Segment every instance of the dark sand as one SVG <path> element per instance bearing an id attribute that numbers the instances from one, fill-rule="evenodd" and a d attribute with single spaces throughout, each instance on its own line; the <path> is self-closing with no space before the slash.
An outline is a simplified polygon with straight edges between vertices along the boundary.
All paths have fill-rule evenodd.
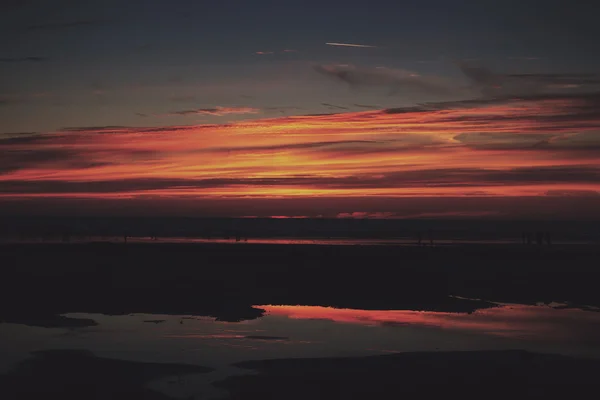
<path id="1" fill-rule="evenodd" d="M 43 325 L 53 316 L 69 312 L 116 314 L 144 313 L 213 316 L 220 320 L 235 321 L 260 317 L 263 311 L 253 308 L 252 304 L 300 304 L 362 309 L 401 309 L 464 312 L 495 306 L 492 302 L 507 302 L 531 304 L 538 302 L 569 302 L 576 306 L 600 306 L 599 277 L 600 248 L 588 246 L 542 247 L 499 245 L 480 245 L 437 247 L 364 246 L 192 244 L 17 244 L 0 246 L 2 261 L 0 272 L 0 320 Z M 449 296 L 479 299 L 469 300 Z"/>
<path id="2" fill-rule="evenodd" d="M 235 366 L 259 371 L 258 375 L 233 376 L 215 384 L 229 392 L 229 399 L 241 400 L 268 399 L 412 399 L 445 398 L 468 399 L 510 399 L 587 398 L 597 392 L 600 383 L 597 379 L 600 373 L 600 361 L 515 351 L 505 351 L 406 353 L 393 355 L 353 358 L 307 359 L 288 359 L 242 362 Z"/>
<path id="3" fill-rule="evenodd" d="M 52 350 L 48 351 L 33 352 L 33 357 L 21 363 L 8 373 L 0 376 L 0 398 L 7 400 L 51 399 L 64 400 L 108 399 L 121 400 L 149 399 L 164 400 L 171 399 L 171 397 L 144 387 L 146 383 L 166 377 L 211 372 L 210 368 L 199 366 L 180 364 L 144 363 L 95 357 L 91 352 L 76 350 Z"/>

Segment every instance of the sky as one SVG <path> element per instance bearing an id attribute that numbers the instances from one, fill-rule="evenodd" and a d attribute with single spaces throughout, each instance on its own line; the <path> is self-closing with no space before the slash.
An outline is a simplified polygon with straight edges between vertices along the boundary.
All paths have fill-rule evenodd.
<path id="1" fill-rule="evenodd" d="M 44 214 L 45 209 L 60 213 L 110 213 L 115 210 L 168 215 L 179 212 L 201 216 L 338 216 L 368 218 L 402 218 L 419 214 L 467 217 L 532 215 L 543 210 L 544 217 L 600 218 L 600 131 L 600 56 L 597 50 L 599 5 L 555 1 L 368 1 L 219 1 L 13 0 L 0 4 L 0 203 L 9 213 Z"/>

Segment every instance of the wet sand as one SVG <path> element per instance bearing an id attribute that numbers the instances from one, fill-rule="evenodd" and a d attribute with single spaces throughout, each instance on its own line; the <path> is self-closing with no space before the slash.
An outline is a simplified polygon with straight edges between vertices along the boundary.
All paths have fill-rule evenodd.
<path id="1" fill-rule="evenodd" d="M 311 359 L 287 359 L 243 362 L 235 366 L 260 372 L 255 374 L 230 377 L 215 384 L 229 392 L 228 399 L 243 400 L 266 399 L 404 399 L 428 398 L 495 399 L 569 398 L 583 398 L 596 391 L 599 384 L 597 377 L 600 372 L 600 361 L 539 354 L 516 350 L 509 351 L 438 352 L 409 353 L 381 356 L 349 358 Z"/>
<path id="2" fill-rule="evenodd" d="M 49 398 L 65 400 L 99 399 L 130 400 L 140 399 L 165 400 L 173 398 L 145 387 L 145 383 L 166 377 L 176 377 L 187 374 L 195 374 L 211 372 L 210 368 L 192 365 L 178 364 L 144 363 L 103 358 L 94 356 L 91 352 L 77 350 L 53 350 L 34 352 L 31 358 L 18 365 L 8 373 L 0 376 L 0 397 L 7 400 L 17 399 L 22 400 Z"/>

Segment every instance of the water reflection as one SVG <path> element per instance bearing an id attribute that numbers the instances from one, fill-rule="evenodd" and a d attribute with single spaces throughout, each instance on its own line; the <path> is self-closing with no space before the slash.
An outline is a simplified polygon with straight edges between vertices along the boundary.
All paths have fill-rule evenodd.
<path id="1" fill-rule="evenodd" d="M 549 306 L 505 305 L 494 308 L 478 310 L 471 314 L 435 312 L 425 312 L 405 310 L 370 310 L 340 309 L 328 307 L 272 305 L 262 305 L 256 307 L 265 309 L 268 315 L 304 320 L 322 320 L 371 326 L 401 326 L 426 327 L 480 333 L 511 338 L 517 338 L 535 340 L 573 340 L 589 342 L 600 342 L 596 335 L 600 330 L 600 313 L 585 311 L 578 309 L 558 309 Z"/>
<path id="2" fill-rule="evenodd" d="M 213 318 L 184 315 L 152 315 L 144 314 L 113 316 L 98 314 L 67 314 L 67 318 L 92 318 L 98 325 L 73 328 L 45 328 L 6 323 L 0 324 L 0 373 L 8 371 L 18 362 L 27 359 L 32 351 L 54 349 L 75 349 L 91 351 L 95 356 L 141 362 L 180 363 L 204 366 L 214 368 L 213 372 L 193 378 L 186 378 L 186 385 L 174 385 L 167 379 L 156 383 L 158 390 L 171 394 L 176 392 L 185 397 L 198 392 L 210 393 L 210 382 L 238 373 L 231 367 L 232 363 L 249 360 L 286 358 L 360 356 L 402 352 L 524 349 L 537 352 L 600 358 L 600 313 L 575 309 L 564 309 L 545 306 L 505 305 L 468 314 L 398 310 L 371 310 L 341 309 L 313 306 L 261 305 L 256 307 L 266 310 L 265 317 L 241 322 L 218 321 Z"/>

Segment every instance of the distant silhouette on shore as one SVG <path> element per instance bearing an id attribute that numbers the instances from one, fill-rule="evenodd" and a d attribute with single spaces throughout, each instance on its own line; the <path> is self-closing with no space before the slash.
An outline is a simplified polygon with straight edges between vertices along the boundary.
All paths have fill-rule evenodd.
<path id="1" fill-rule="evenodd" d="M 430 247 L 434 245 L 433 232 L 430 228 L 427 232 L 427 236 L 429 243 Z M 424 245 L 423 240 L 423 234 L 421 231 L 417 231 L 417 244 L 418 246 L 422 246 Z"/>
<path id="2" fill-rule="evenodd" d="M 522 244 L 531 245 L 533 244 L 535 239 L 535 244 L 539 246 L 544 246 L 544 242 L 548 247 L 552 245 L 551 233 L 547 231 L 538 231 L 534 233 L 532 232 L 522 232 Z"/>

